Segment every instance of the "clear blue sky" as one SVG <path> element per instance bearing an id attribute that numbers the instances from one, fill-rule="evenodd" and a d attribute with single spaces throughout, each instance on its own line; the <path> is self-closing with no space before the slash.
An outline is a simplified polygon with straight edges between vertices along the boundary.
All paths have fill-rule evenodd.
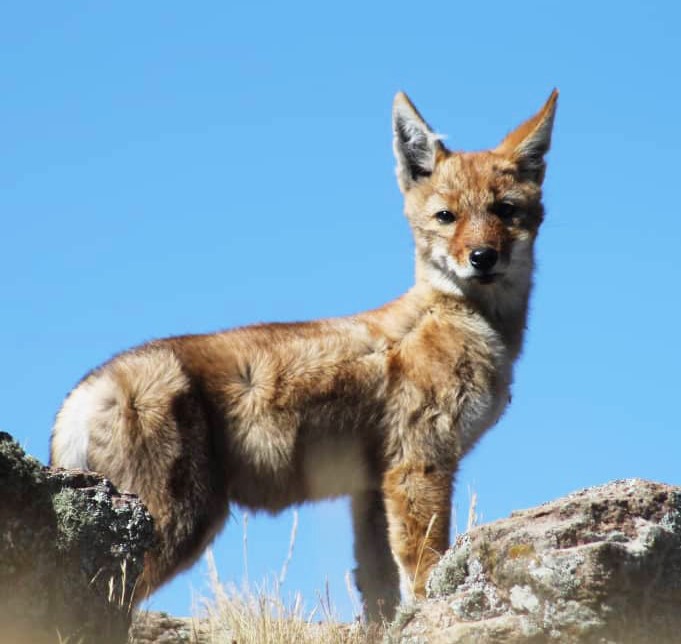
<path id="1" fill-rule="evenodd" d="M 0 425 L 45 461 L 52 418 L 65 394 L 85 372 L 118 351 L 156 336 L 215 330 L 257 321 L 300 320 L 351 313 L 381 304 L 409 288 L 412 278 L 412 246 L 394 177 L 390 129 L 391 100 L 396 90 L 406 90 L 434 127 L 457 149 L 487 148 L 540 107 L 555 85 L 561 94 L 546 184 L 547 218 L 538 243 L 539 266 L 525 351 L 517 368 L 512 407 L 461 466 L 454 503 L 463 525 L 470 489 L 477 490 L 482 518 L 490 520 L 585 486 L 632 475 L 680 484 L 681 423 L 679 419 L 681 201 L 678 195 L 681 145 L 679 72 L 681 5 L 675 2 L 459 2 L 409 3 L 85 2 L 66 3 L 11 3 L 0 15 L 0 219 Z M 304 507 L 285 591 L 301 590 L 310 605 L 327 580 L 342 616 L 350 616 L 343 574 L 353 566 L 347 502 Z M 287 551 L 291 514 L 258 516 L 250 520 L 248 569 L 253 582 L 279 569 Z M 238 510 L 214 546 L 222 578 L 239 582 L 243 574 L 241 515 Z M 202 563 L 157 594 L 151 607 L 187 614 L 192 591 L 205 585 Z"/>

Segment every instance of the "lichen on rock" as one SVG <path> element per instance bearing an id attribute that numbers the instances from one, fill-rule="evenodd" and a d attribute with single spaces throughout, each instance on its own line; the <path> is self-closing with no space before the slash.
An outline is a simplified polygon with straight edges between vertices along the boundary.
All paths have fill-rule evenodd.
<path id="1" fill-rule="evenodd" d="M 136 496 L 118 493 L 110 482 L 95 473 L 44 468 L 36 459 L 26 455 L 9 434 L 0 432 L 0 487 L 2 494 L 0 505 L 0 631 L 7 642 L 37 644 L 56 641 L 93 642 L 126 642 L 130 617 L 130 602 L 135 582 L 142 569 L 144 554 L 154 543 L 153 520 Z"/>
<path id="2" fill-rule="evenodd" d="M 393 627 L 388 641 L 411 642 L 421 638 L 430 643 L 487 642 L 566 642 L 669 643 L 681 641 L 681 488 L 635 479 L 630 479 L 583 490 L 533 509 L 513 513 L 509 518 L 478 527 L 459 537 L 434 570 L 427 586 L 428 599 L 414 608 L 407 624 Z"/>

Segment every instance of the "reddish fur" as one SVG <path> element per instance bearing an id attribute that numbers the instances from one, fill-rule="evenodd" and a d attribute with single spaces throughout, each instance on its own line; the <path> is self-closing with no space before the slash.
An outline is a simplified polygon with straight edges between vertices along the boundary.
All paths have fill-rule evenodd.
<path id="1" fill-rule="evenodd" d="M 546 121 L 547 117 L 552 118 L 555 110 L 558 97 L 558 91 L 554 89 L 546 103 L 540 111 L 521 125 L 508 134 L 502 142 L 497 148 L 498 152 L 509 156 L 516 159 L 516 150 L 537 128 L 541 124 Z"/>
<path id="2" fill-rule="evenodd" d="M 460 459 L 498 418 L 507 403 L 513 362 L 521 349 L 531 282 L 532 245 L 542 220 L 541 182 L 556 98 L 554 93 L 540 113 L 511 133 L 496 150 L 476 153 L 448 152 L 431 132 L 405 96 L 396 98 L 396 120 L 409 119 L 409 127 L 395 127 L 398 177 L 416 244 L 416 284 L 405 295 L 375 310 L 348 317 L 306 323 L 257 325 L 214 334 L 176 337 L 152 342 L 121 354 L 89 374 L 70 395 L 58 415 L 52 441 L 52 463 L 71 462 L 87 448 L 87 465 L 103 473 L 121 488 L 138 493 L 154 516 L 159 546 L 148 554 L 138 600 L 193 562 L 222 525 L 232 503 L 275 512 L 295 503 L 342 494 L 352 495 L 359 582 L 370 619 L 393 615 L 398 596 L 397 564 L 418 596 L 423 595 L 428 574 L 448 543 L 452 482 Z M 482 283 L 468 263 L 470 250 L 485 246 L 499 251 L 499 279 Z M 512 195 L 520 214 L 503 222 L 494 212 L 495 203 Z M 433 215 L 444 208 L 456 213 L 457 221 L 443 226 Z M 75 440 L 84 427 L 88 442 Z M 416 145 L 409 137 L 423 135 Z"/>
<path id="3" fill-rule="evenodd" d="M 428 463 L 405 463 L 397 466 L 387 471 L 384 477 L 383 486 L 389 519 L 390 541 L 395 545 L 394 553 L 400 560 L 412 580 L 414 593 L 418 596 L 424 596 L 427 577 L 433 566 L 448 547 L 451 509 L 452 476 L 450 470 L 438 470 L 435 465 Z"/>

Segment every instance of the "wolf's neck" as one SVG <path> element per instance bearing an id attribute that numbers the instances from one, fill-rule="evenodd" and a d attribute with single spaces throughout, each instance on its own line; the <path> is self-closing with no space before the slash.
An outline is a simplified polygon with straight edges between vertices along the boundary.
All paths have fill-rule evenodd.
<path id="1" fill-rule="evenodd" d="M 489 285 L 492 287 L 477 286 L 464 296 L 474 305 L 488 322 L 501 336 L 511 356 L 515 359 L 521 350 L 526 327 L 530 293 L 532 284 L 529 275 L 527 280 L 522 282 L 502 280 L 497 284 Z"/>
<path id="2" fill-rule="evenodd" d="M 417 260 L 415 293 L 433 291 L 439 299 L 450 299 L 453 306 L 467 305 L 477 311 L 502 338 L 510 355 L 515 358 L 521 350 L 527 318 L 529 301 L 532 285 L 533 258 L 529 256 L 523 265 L 508 273 L 499 282 L 488 285 L 482 285 L 475 283 L 459 283 L 452 281 L 437 269 Z"/>

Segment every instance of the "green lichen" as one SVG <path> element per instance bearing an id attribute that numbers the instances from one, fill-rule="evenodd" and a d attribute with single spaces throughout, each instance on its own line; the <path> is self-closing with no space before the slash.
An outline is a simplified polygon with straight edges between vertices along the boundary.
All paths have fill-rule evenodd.
<path id="1" fill-rule="evenodd" d="M 670 501 L 671 509 L 662 518 L 660 522 L 661 526 L 677 535 L 681 536 L 681 494 L 675 491 L 670 494 Z"/>
<path id="2" fill-rule="evenodd" d="M 447 552 L 434 569 L 427 583 L 426 589 L 427 597 L 431 598 L 443 596 L 451 594 L 464 582 L 469 573 L 468 564 L 468 558 L 470 554 L 470 543 L 464 538 L 455 548 Z"/>
<path id="3" fill-rule="evenodd" d="M 418 605 L 415 603 L 406 603 L 399 606 L 395 617 L 389 628 L 384 635 L 383 644 L 392 644 L 403 643 L 407 641 L 403 636 L 402 631 L 412 620 L 418 613 Z"/>
<path id="4" fill-rule="evenodd" d="M 500 554 L 496 548 L 488 541 L 482 541 L 478 546 L 478 553 L 477 551 L 478 558 L 483 568 L 488 573 L 492 575 L 500 559 Z"/>
<path id="5" fill-rule="evenodd" d="M 519 543 L 509 546 L 507 553 L 507 557 L 512 560 L 528 558 L 535 557 L 537 553 L 533 544 Z"/>
<path id="6" fill-rule="evenodd" d="M 57 548 L 64 550 L 69 549 L 74 544 L 82 541 L 85 535 L 91 531 L 96 524 L 96 518 L 92 513 L 92 509 L 78 490 L 63 488 L 52 497 L 52 503 L 57 521 L 58 535 Z"/>

